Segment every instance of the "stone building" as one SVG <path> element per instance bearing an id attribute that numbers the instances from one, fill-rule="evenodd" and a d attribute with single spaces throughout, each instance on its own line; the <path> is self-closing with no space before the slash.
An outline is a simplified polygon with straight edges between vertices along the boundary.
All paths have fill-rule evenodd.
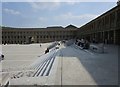
<path id="1" fill-rule="evenodd" d="M 89 40 L 91 43 L 93 39 L 97 41 L 96 42 L 100 43 L 104 43 L 102 42 L 109 44 L 120 44 L 120 35 L 119 37 L 120 31 L 120 5 L 117 5 L 117 6 L 108 11 L 95 19 L 86 24 L 78 29 L 77 35 L 77 39 L 78 37 L 79 39 L 82 38 Z"/>
<path id="2" fill-rule="evenodd" d="M 86 39 L 91 42 L 92 42 L 94 38 L 94 40 L 99 43 L 104 43 L 102 42 L 109 44 L 120 44 L 120 40 L 119 42 L 120 36 L 119 37 L 120 31 L 120 8 L 119 1 L 118 1 L 116 6 L 110 10 L 106 12 L 100 16 L 91 21 L 84 25 L 79 28 L 76 27 L 72 25 L 70 25 L 64 28 L 60 26 L 53 27 L 41 28 L 18 28 L 2 27 L 2 43 L 4 44 L 8 43 L 9 44 L 14 44 L 33 43 L 31 42 L 38 43 L 49 42 L 54 41 L 58 41 L 68 39 L 79 38 L 79 39 L 83 38 Z"/>
<path id="3" fill-rule="evenodd" d="M 41 28 L 17 28 L 3 27 L 2 30 L 2 43 L 4 44 L 8 43 L 6 44 L 18 44 L 33 43 L 42 43 L 47 42 L 58 41 L 62 40 L 71 39 L 75 38 L 76 29 L 78 28 L 74 27 L 76 26 L 70 25 L 64 28 L 60 26 L 53 27 Z"/>

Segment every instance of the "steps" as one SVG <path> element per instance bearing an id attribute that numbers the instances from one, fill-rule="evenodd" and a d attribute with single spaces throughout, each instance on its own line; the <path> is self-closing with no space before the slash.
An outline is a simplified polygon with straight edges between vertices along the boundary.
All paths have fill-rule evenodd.
<path id="1" fill-rule="evenodd" d="M 40 64 L 37 66 L 36 67 L 36 71 L 33 75 L 33 77 L 44 76 L 49 76 L 52 66 L 55 60 L 55 57 L 57 53 L 57 51 L 53 51 L 55 52 L 49 56 L 46 57 L 49 57 L 45 59 L 47 60 L 45 60 Z"/>

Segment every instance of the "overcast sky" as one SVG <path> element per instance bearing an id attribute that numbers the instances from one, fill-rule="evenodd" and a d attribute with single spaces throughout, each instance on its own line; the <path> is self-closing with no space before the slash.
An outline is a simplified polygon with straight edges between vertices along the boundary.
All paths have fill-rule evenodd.
<path id="1" fill-rule="evenodd" d="M 78 27 L 82 26 L 83 25 L 100 15 L 116 6 L 116 2 L 2 2 L 2 25 L 10 27 L 38 27 L 43 28 L 41 27 L 56 26 L 62 26 L 64 27 L 70 24 L 72 24 Z"/>

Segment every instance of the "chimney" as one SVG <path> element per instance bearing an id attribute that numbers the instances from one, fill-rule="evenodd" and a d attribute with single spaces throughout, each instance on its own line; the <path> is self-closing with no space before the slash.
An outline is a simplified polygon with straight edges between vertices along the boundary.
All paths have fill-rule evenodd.
<path id="1" fill-rule="evenodd" d="M 120 5 L 120 0 L 118 0 L 117 3 L 117 5 Z"/>

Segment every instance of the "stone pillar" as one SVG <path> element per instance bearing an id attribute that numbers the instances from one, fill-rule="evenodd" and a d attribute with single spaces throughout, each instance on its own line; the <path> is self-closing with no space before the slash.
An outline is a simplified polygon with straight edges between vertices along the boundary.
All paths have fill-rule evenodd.
<path id="1" fill-rule="evenodd" d="M 113 43 L 116 44 L 116 31 L 114 29 L 113 34 Z"/>
<path id="2" fill-rule="evenodd" d="M 103 34 L 103 43 L 105 43 L 104 40 L 105 42 L 105 38 L 104 31 L 102 32 Z"/>
<path id="3" fill-rule="evenodd" d="M 107 37 L 108 41 L 108 45 L 110 41 L 110 32 L 108 30 L 108 39 Z"/>
<path id="4" fill-rule="evenodd" d="M 101 35 L 100 40 L 101 38 L 101 43 L 103 43 L 103 32 L 101 32 Z"/>
<path id="5" fill-rule="evenodd" d="M 104 40 L 106 45 L 108 41 L 107 38 L 108 40 L 108 35 L 107 31 L 104 31 Z"/>

